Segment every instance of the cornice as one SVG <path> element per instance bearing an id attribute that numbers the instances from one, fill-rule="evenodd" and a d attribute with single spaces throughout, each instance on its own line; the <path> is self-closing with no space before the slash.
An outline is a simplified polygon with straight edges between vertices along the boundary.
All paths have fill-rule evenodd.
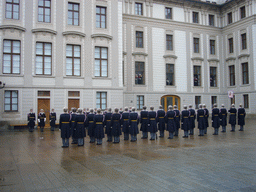
<path id="1" fill-rule="evenodd" d="M 42 33 L 40 32 L 49 33 L 55 35 L 57 35 L 57 31 L 45 28 L 38 28 L 36 29 L 32 29 L 31 32 L 34 33 Z"/>
<path id="2" fill-rule="evenodd" d="M 24 32 L 26 31 L 26 28 L 16 25 L 0 25 L 0 30 L 10 29 L 14 29 L 19 31 Z"/>
<path id="3" fill-rule="evenodd" d="M 138 55 L 148 56 L 148 54 L 143 52 L 133 52 L 132 54 L 133 56 Z"/>
<path id="4" fill-rule="evenodd" d="M 81 37 L 85 37 L 86 35 L 86 34 L 81 32 L 75 31 L 66 31 L 62 33 L 63 36 L 74 35 L 80 36 Z"/>
<path id="5" fill-rule="evenodd" d="M 236 60 L 236 57 L 229 57 L 225 60 L 227 61 L 232 60 Z"/>
<path id="6" fill-rule="evenodd" d="M 203 61 L 205 60 L 201 57 L 192 57 L 191 60 L 198 60 Z"/>
<path id="7" fill-rule="evenodd" d="M 105 38 L 109 40 L 112 40 L 114 38 L 112 36 L 105 34 L 93 34 L 92 33 L 91 38 Z"/>
<path id="8" fill-rule="evenodd" d="M 249 57 L 251 55 L 249 54 L 240 54 L 237 58 L 239 59 L 243 57 Z"/>
<path id="9" fill-rule="evenodd" d="M 179 58 L 175 55 L 169 54 L 167 54 L 162 57 L 167 58 L 171 58 L 175 59 Z"/>
<path id="10" fill-rule="evenodd" d="M 208 62 L 214 61 L 215 62 L 219 62 L 219 59 L 213 58 L 209 59 L 208 58 Z"/>

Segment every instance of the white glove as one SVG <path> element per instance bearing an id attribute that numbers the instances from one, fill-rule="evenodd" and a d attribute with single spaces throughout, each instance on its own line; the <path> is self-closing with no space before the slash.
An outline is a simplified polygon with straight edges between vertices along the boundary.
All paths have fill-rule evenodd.
<path id="1" fill-rule="evenodd" d="M 38 123 L 40 123 L 40 119 L 38 119 Z"/>
<path id="2" fill-rule="evenodd" d="M 46 118 L 44 118 L 44 123 L 46 120 Z"/>

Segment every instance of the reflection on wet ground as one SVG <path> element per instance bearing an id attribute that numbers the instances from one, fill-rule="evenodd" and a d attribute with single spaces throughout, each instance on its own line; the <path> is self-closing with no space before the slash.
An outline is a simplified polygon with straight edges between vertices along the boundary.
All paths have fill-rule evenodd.
<path id="1" fill-rule="evenodd" d="M 85 137 L 85 147 L 80 147 L 70 144 L 70 148 L 61 148 L 61 142 L 60 133 L 57 129 L 52 133 L 48 128 L 42 133 L 37 130 L 30 134 L 27 130 L 4 131 L 0 129 L 0 191 L 256 191 L 256 137 L 255 126 L 256 120 L 247 120 L 247 124 L 244 132 L 233 132 L 222 133 L 218 136 L 212 135 L 213 129 L 209 128 L 208 135 L 199 138 L 197 128 L 195 135 L 188 138 L 182 138 L 183 132 L 180 131 L 180 136 L 171 140 L 167 138 L 167 131 L 164 139 L 159 137 L 157 141 L 144 140 L 140 139 L 141 135 L 138 136 L 138 142 L 123 141 L 123 135 L 120 144 L 107 143 L 105 139 L 102 146 L 89 143 L 89 138 Z"/>

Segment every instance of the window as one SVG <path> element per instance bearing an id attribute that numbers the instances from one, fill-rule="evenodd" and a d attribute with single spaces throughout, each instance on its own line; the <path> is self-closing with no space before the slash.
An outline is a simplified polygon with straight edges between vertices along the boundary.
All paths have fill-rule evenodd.
<path id="1" fill-rule="evenodd" d="M 38 97 L 50 97 L 50 91 L 38 91 Z"/>
<path id="2" fill-rule="evenodd" d="M 80 91 L 68 91 L 68 97 L 80 97 Z"/>
<path id="3" fill-rule="evenodd" d="M 231 12 L 229 13 L 228 13 L 227 17 L 228 15 L 228 24 L 231 24 L 232 22 L 232 12 Z"/>
<path id="4" fill-rule="evenodd" d="M 5 9 L 6 16 L 5 14 L 6 19 L 17 19 L 18 21 L 19 17 L 19 0 L 6 0 L 6 11 Z"/>
<path id="5" fill-rule="evenodd" d="M 20 41 L 14 40 L 4 40 L 3 42 L 4 46 L 3 53 L 3 73 L 6 74 L 19 74 L 20 72 L 20 51 L 21 45 Z"/>
<path id="6" fill-rule="evenodd" d="M 201 66 L 194 66 L 194 86 L 201 86 Z"/>
<path id="7" fill-rule="evenodd" d="M 144 96 L 139 95 L 138 97 L 137 95 L 137 109 L 140 110 L 143 108 L 144 104 Z"/>
<path id="8" fill-rule="evenodd" d="M 167 8 L 166 6 L 165 11 L 165 18 L 168 19 L 172 19 L 172 8 Z"/>
<path id="9" fill-rule="evenodd" d="M 247 42 L 246 33 L 245 33 L 241 35 L 242 46 L 242 50 L 247 49 Z"/>
<path id="10" fill-rule="evenodd" d="M 199 23 L 199 13 L 197 12 L 193 12 L 193 23 Z"/>
<path id="11" fill-rule="evenodd" d="M 104 47 L 95 47 L 95 77 L 107 77 L 108 75 L 108 48 Z"/>
<path id="12" fill-rule="evenodd" d="M 39 0 L 38 3 L 38 22 L 45 22 L 50 23 L 51 21 L 51 1 L 49 0 Z"/>
<path id="13" fill-rule="evenodd" d="M 243 84 L 249 84 L 249 78 L 248 67 L 248 63 L 242 63 L 242 80 Z"/>
<path id="14" fill-rule="evenodd" d="M 68 3 L 68 25 L 74 25 L 78 26 L 79 24 L 79 4 L 75 3 Z"/>
<path id="15" fill-rule="evenodd" d="M 136 31 L 136 47 L 139 48 L 143 48 L 143 32 L 139 31 Z"/>
<path id="16" fill-rule="evenodd" d="M 138 15 L 143 15 L 143 4 L 141 3 L 135 3 L 135 14 Z"/>
<path id="17" fill-rule="evenodd" d="M 214 17 L 215 19 L 214 15 L 209 15 L 209 25 L 211 26 L 215 26 L 214 21 Z"/>
<path id="18" fill-rule="evenodd" d="M 240 15 L 241 19 L 245 18 L 246 17 L 246 13 L 245 6 L 244 6 L 240 8 Z"/>
<path id="19" fill-rule="evenodd" d="M 249 108 L 249 98 L 248 94 L 244 94 L 246 95 L 243 95 L 244 104 L 244 108 Z"/>
<path id="20" fill-rule="evenodd" d="M 144 85 L 145 83 L 145 75 L 144 62 L 135 62 L 135 84 L 138 85 Z"/>
<path id="21" fill-rule="evenodd" d="M 174 76 L 175 78 L 174 73 L 174 64 L 166 64 L 166 85 L 171 85 L 171 86 L 175 85 L 174 82 Z"/>
<path id="22" fill-rule="evenodd" d="M 96 27 L 99 28 L 106 28 L 106 7 L 101 7 L 97 6 L 96 9 Z"/>
<path id="23" fill-rule="evenodd" d="M 96 95 L 96 107 L 101 109 L 104 110 L 107 108 L 107 92 L 97 92 Z"/>
<path id="24" fill-rule="evenodd" d="M 173 35 L 166 35 L 166 50 L 171 50 L 172 52 L 173 48 Z"/>
<path id="25" fill-rule="evenodd" d="M 229 74 L 230 82 L 230 86 L 235 86 L 235 67 L 236 66 L 233 65 L 229 66 Z"/>
<path id="26" fill-rule="evenodd" d="M 195 109 L 198 109 L 199 108 L 199 104 L 201 104 L 201 96 L 195 96 Z"/>
<path id="27" fill-rule="evenodd" d="M 210 40 L 210 53 L 211 55 L 215 55 L 215 40 Z"/>
<path id="28" fill-rule="evenodd" d="M 230 99 L 231 102 L 231 106 L 233 104 L 235 104 L 235 96 L 234 94 L 232 99 L 231 97 L 231 101 Z"/>
<path id="29" fill-rule="evenodd" d="M 194 38 L 194 53 L 199 53 L 199 38 Z"/>
<path id="30" fill-rule="evenodd" d="M 233 48 L 233 38 L 229 38 L 231 39 L 228 39 L 229 43 L 229 53 L 233 53 L 234 49 Z"/>
<path id="31" fill-rule="evenodd" d="M 217 96 L 211 96 L 211 104 L 213 109 L 213 105 L 216 104 L 217 104 Z"/>
<path id="32" fill-rule="evenodd" d="M 213 87 L 217 87 L 217 67 L 210 67 L 210 86 Z"/>
<path id="33" fill-rule="evenodd" d="M 69 76 L 80 76 L 80 70 L 81 56 L 80 51 L 81 53 L 81 49 L 80 45 L 67 45 L 66 48 L 66 75 Z"/>
<path id="34" fill-rule="evenodd" d="M 39 75 L 51 75 L 51 71 L 52 53 L 52 44 L 50 43 L 37 42 L 36 45 L 36 74 Z"/>
<path id="35" fill-rule="evenodd" d="M 18 110 L 18 91 L 5 91 L 4 98 L 5 96 L 4 103 L 4 108 L 5 112 L 17 112 Z"/>

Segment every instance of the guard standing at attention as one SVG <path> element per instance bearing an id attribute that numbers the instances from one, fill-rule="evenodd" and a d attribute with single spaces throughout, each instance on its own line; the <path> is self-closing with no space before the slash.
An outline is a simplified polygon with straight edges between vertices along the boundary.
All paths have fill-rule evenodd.
<path id="1" fill-rule="evenodd" d="M 205 112 L 205 115 L 204 116 L 205 118 L 204 123 L 205 121 L 204 134 L 207 134 L 207 129 L 209 126 L 208 118 L 209 116 L 209 110 L 207 109 L 205 104 L 203 104 L 203 108 Z"/>
<path id="2" fill-rule="evenodd" d="M 222 131 L 220 132 L 226 132 L 227 120 L 227 110 L 224 105 L 225 104 L 222 104 L 222 108 L 220 110 L 220 124 L 222 127 Z"/>
<path id="3" fill-rule="evenodd" d="M 190 113 L 187 109 L 187 107 L 188 106 L 184 105 L 184 109 L 181 113 L 181 118 L 182 116 L 181 120 L 182 126 L 182 130 L 184 130 L 184 134 L 183 138 L 188 138 L 188 133 L 190 126 L 189 121 Z"/>
<path id="4" fill-rule="evenodd" d="M 113 139 L 112 134 L 112 130 L 111 123 L 112 115 L 111 108 L 108 108 L 108 111 L 105 115 L 104 121 L 105 129 L 105 134 L 107 134 L 107 142 L 112 142 Z"/>
<path id="5" fill-rule="evenodd" d="M 214 128 L 214 132 L 213 135 L 218 135 L 220 124 L 220 111 L 217 107 L 217 104 L 214 104 L 213 106 L 214 108 L 212 110 L 212 127 Z"/>
<path id="6" fill-rule="evenodd" d="M 129 132 L 131 136 L 131 142 L 133 142 L 137 141 L 137 134 L 139 133 L 138 126 L 139 121 L 138 114 L 139 113 L 135 112 L 135 108 L 133 106 L 132 111 L 130 114 L 130 123 Z M 128 111 L 128 108 L 127 109 Z"/>
<path id="7" fill-rule="evenodd" d="M 45 123 L 46 119 L 46 116 L 43 109 L 40 109 L 40 112 L 38 116 L 38 124 L 40 127 L 40 131 L 43 132 L 44 130 Z"/>
<path id="8" fill-rule="evenodd" d="M 60 115 L 59 126 L 60 131 L 61 129 L 61 136 L 63 145 L 61 146 L 64 148 L 69 147 L 69 138 L 71 134 L 69 133 L 71 133 L 70 126 L 71 117 L 69 113 L 68 112 L 68 108 L 64 107 L 63 111 L 64 113 Z"/>
<path id="9" fill-rule="evenodd" d="M 173 133 L 174 133 L 176 129 L 176 125 L 175 118 L 176 114 L 174 110 L 173 112 L 173 107 L 170 105 L 168 108 L 168 110 L 165 117 L 165 121 L 167 125 L 167 131 L 169 131 L 169 135 L 168 139 L 173 139 Z"/>
<path id="10" fill-rule="evenodd" d="M 199 135 L 197 136 L 204 136 L 205 124 L 205 112 L 203 108 L 202 110 L 202 106 L 200 103 L 199 108 L 197 112 L 197 119 L 198 123 Z"/>
<path id="11" fill-rule="evenodd" d="M 116 107 L 112 116 L 112 123 L 111 121 L 112 129 L 112 134 L 114 137 L 114 142 L 112 143 L 119 143 L 120 141 L 120 135 L 122 135 L 121 130 L 121 120 L 122 116 L 119 112 L 119 109 L 117 108 Z"/>
<path id="12" fill-rule="evenodd" d="M 176 128 L 175 131 L 174 136 L 178 136 L 179 132 L 180 124 L 180 112 L 177 107 L 178 106 L 174 105 L 174 112 L 176 113 L 175 120 L 176 124 Z"/>
<path id="13" fill-rule="evenodd" d="M 95 113 L 94 115 L 94 110 L 91 108 L 89 111 L 91 112 L 87 115 L 86 122 L 86 126 L 88 130 L 88 134 L 90 138 L 90 143 L 94 143 L 95 141 L 95 128 L 94 119 Z"/>
<path id="14" fill-rule="evenodd" d="M 141 126 L 140 131 L 142 131 L 142 135 L 141 139 L 147 139 L 148 137 L 148 125 L 149 121 L 148 116 L 148 111 L 146 109 L 148 108 L 145 106 L 143 106 L 143 108 L 140 114 L 140 120 Z"/>
<path id="15" fill-rule="evenodd" d="M 245 120 L 246 112 L 244 108 L 243 109 L 242 104 L 240 104 L 238 110 L 238 125 L 240 125 L 240 127 L 239 131 L 244 131 Z"/>
<path id="16" fill-rule="evenodd" d="M 149 126 L 148 128 L 151 136 L 150 140 L 155 140 L 156 138 L 156 132 L 158 131 L 157 128 L 156 117 L 157 115 L 155 111 L 154 112 L 154 107 L 151 106 L 150 109 L 149 114 L 148 112 L 149 118 Z"/>
<path id="17" fill-rule="evenodd" d="M 160 136 L 158 137 L 164 137 L 165 125 L 165 118 L 164 120 L 165 116 L 165 110 L 164 112 L 163 108 L 162 105 L 159 106 L 159 110 L 157 112 L 157 117 L 158 129 L 160 132 Z"/>
<path id="18" fill-rule="evenodd" d="M 235 104 L 232 104 L 231 107 L 228 112 L 230 113 L 229 120 L 229 124 L 231 124 L 231 132 L 235 132 L 236 118 L 237 109 L 235 108 Z"/>
<path id="19" fill-rule="evenodd" d="M 77 137 L 75 124 L 76 112 L 76 108 L 72 107 L 74 108 L 71 108 L 71 128 L 72 142 L 71 144 L 78 144 L 78 140 Z"/>
<path id="20" fill-rule="evenodd" d="M 189 118 L 189 125 L 190 125 L 189 129 L 190 131 L 189 135 L 194 135 L 195 122 L 196 118 L 196 113 L 194 109 L 193 110 L 191 103 L 189 106 L 190 117 Z"/>
<path id="21" fill-rule="evenodd" d="M 27 118 L 28 122 L 29 132 L 33 132 L 35 124 L 35 119 L 36 121 L 35 117 L 35 113 L 33 113 L 33 109 L 30 109 L 30 113 L 28 113 Z"/>
<path id="22" fill-rule="evenodd" d="M 83 146 L 84 144 L 84 137 L 86 137 L 85 126 L 85 122 L 86 118 L 84 112 L 83 114 L 82 108 L 79 108 L 75 118 L 76 135 L 76 137 L 78 141 L 78 146 Z"/>
<path id="23" fill-rule="evenodd" d="M 122 131 L 124 134 L 124 140 L 129 140 L 129 129 L 130 117 L 130 113 L 128 111 L 128 107 L 125 107 L 124 112 L 121 114 L 119 110 L 119 113 L 122 115 L 121 123 L 122 127 Z"/>
<path id="24" fill-rule="evenodd" d="M 105 137 L 104 132 L 103 124 L 104 122 L 104 117 L 102 113 L 101 114 L 101 109 L 97 109 L 97 113 L 94 117 L 95 131 L 95 137 L 97 140 L 97 145 L 101 145 L 102 143 L 102 139 Z"/>
<path id="25" fill-rule="evenodd" d="M 54 109 L 52 109 L 52 111 L 49 116 L 50 121 L 51 131 L 54 131 L 56 124 L 56 112 L 55 114 Z"/>

